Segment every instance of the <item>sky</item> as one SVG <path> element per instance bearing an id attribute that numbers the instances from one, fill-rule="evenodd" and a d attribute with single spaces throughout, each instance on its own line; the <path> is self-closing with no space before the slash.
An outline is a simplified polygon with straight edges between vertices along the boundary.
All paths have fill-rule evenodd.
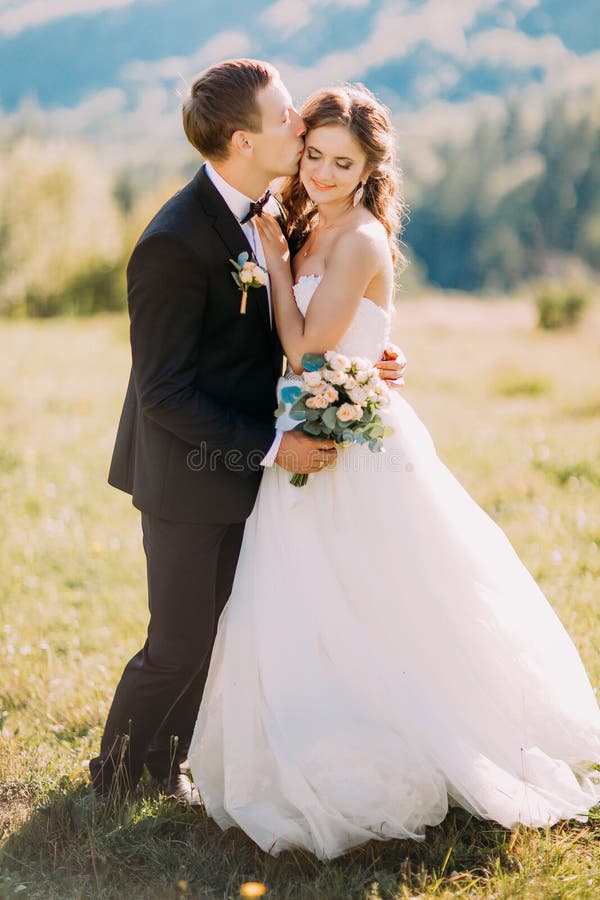
<path id="1" fill-rule="evenodd" d="M 246 55 L 268 59 L 276 65 L 298 103 L 314 88 L 340 80 L 363 81 L 391 107 L 402 133 L 425 136 L 466 129 L 476 114 L 500 115 L 508 97 L 529 98 L 532 111 L 553 96 L 592 90 L 600 83 L 600 18 L 597 0 L 375 0 L 259 0 L 255 2 L 200 0 L 0 0 L 0 127 L 6 130 L 25 124 L 48 136 L 82 137 L 100 144 L 109 156 L 167 153 L 184 156 L 189 152 L 181 138 L 180 99 L 196 72 L 221 58 Z"/>

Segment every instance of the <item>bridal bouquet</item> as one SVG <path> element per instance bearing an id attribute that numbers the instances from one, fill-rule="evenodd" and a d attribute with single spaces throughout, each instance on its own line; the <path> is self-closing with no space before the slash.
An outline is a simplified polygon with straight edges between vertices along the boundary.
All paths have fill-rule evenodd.
<path id="1" fill-rule="evenodd" d="M 299 421 L 301 430 L 314 437 L 331 439 L 340 444 L 357 443 L 366 443 L 371 451 L 380 453 L 383 449 L 383 439 L 393 433 L 393 429 L 384 425 L 377 411 L 389 404 L 389 389 L 370 360 L 360 357 L 348 357 L 333 351 L 328 351 L 324 354 L 304 354 L 302 361 L 302 385 L 288 385 L 281 390 L 280 401 L 276 416 L 287 415 L 290 419 Z M 304 486 L 309 478 L 307 474 L 293 474 L 290 480 L 294 486 Z"/>

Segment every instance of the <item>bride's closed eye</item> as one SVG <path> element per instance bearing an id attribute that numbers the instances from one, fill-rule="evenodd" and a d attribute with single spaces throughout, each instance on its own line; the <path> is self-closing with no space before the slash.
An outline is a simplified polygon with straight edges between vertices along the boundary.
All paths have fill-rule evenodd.
<path id="1" fill-rule="evenodd" d="M 336 161 L 337 167 L 344 170 L 349 170 L 354 163 L 352 161 L 344 162 Z M 321 155 L 309 149 L 307 152 L 307 157 L 309 160 L 316 161 L 320 159 Z"/>

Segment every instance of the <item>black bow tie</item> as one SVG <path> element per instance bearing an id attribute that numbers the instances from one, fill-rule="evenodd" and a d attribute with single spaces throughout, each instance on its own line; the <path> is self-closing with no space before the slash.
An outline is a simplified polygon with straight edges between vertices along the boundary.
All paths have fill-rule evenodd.
<path id="1" fill-rule="evenodd" d="M 267 190 L 265 194 L 255 202 L 251 202 L 249 209 L 245 216 L 240 221 L 241 224 L 245 224 L 249 221 L 256 215 L 260 217 L 264 207 L 268 201 L 271 195 L 270 190 Z"/>

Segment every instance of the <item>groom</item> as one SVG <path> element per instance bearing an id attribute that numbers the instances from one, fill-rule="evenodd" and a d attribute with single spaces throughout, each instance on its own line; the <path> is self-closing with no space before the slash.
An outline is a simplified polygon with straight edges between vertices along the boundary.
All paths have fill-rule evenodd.
<path id="1" fill-rule="evenodd" d="M 132 356 L 132 368 L 110 469 L 109 483 L 131 494 L 141 516 L 147 572 L 150 619 L 145 645 L 126 665 L 112 702 L 98 756 L 90 761 L 91 780 L 99 798 L 133 790 L 145 764 L 166 794 L 195 806 L 199 796 L 180 765 L 186 758 L 204 687 L 218 619 L 231 590 L 245 522 L 253 507 L 262 473 L 261 462 L 274 441 L 275 386 L 282 369 L 282 351 L 275 330 L 268 285 L 249 288 L 244 315 L 231 261 L 244 251 L 264 267 L 263 249 L 252 216 L 262 213 L 262 196 L 273 179 L 297 173 L 306 128 L 276 70 L 266 62 L 236 59 L 210 67 L 195 80 L 182 112 L 186 137 L 207 161 L 192 181 L 166 203 L 144 231 L 133 252 L 127 269 Z M 275 463 L 292 472 L 316 473 L 335 457 L 335 444 L 292 431 L 282 435 Z M 395 379 L 403 372 L 401 363 L 388 362 L 381 374 Z"/>

